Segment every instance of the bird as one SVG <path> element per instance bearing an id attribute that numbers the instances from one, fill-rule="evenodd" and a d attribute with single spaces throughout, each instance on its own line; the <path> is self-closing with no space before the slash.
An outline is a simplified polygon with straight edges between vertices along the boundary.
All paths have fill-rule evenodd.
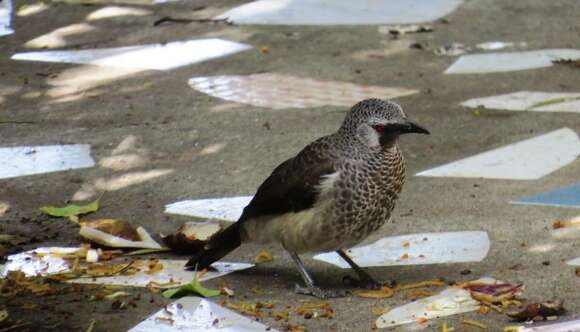
<path id="1" fill-rule="evenodd" d="M 335 252 L 350 265 L 357 274 L 361 285 L 370 289 L 382 286 L 354 262 L 345 251 L 361 242 L 388 222 L 405 181 L 405 162 L 401 151 L 397 144 L 400 136 L 407 133 L 430 134 L 427 129 L 408 119 L 401 106 L 392 101 L 374 98 L 360 101 L 350 109 L 336 132 L 318 139 L 309 144 L 293 157 L 281 163 L 259 187 L 237 221 L 212 237 L 186 264 L 187 269 L 205 269 L 247 241 L 261 244 L 278 243 L 288 252 L 304 282 L 304 286 L 296 284 L 296 292 L 323 298 L 343 296 L 340 290 L 324 289 L 317 286 L 307 271 L 299 256 L 304 253 Z"/>

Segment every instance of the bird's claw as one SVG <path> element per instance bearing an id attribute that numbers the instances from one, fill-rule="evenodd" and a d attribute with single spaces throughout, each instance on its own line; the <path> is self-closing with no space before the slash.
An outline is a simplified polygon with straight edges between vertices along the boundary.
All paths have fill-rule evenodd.
<path id="1" fill-rule="evenodd" d="M 383 282 L 379 282 L 369 276 L 363 277 L 359 279 L 354 278 L 350 276 L 345 276 L 342 281 L 350 286 L 357 287 L 365 289 L 380 289 L 384 287 L 394 288 L 396 286 L 396 282 L 392 280 Z"/>
<path id="2" fill-rule="evenodd" d="M 350 292 L 346 290 L 336 289 L 322 289 L 316 286 L 304 286 L 297 284 L 295 286 L 295 292 L 298 294 L 309 295 L 317 297 L 323 299 L 343 297 L 347 296 Z"/>

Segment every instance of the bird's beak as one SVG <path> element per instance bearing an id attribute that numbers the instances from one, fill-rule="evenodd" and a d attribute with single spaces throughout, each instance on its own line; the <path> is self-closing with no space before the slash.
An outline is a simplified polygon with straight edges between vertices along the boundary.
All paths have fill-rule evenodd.
<path id="1" fill-rule="evenodd" d="M 400 132 L 404 134 L 405 133 L 414 133 L 425 134 L 429 135 L 430 133 L 427 129 L 411 121 L 407 120 L 404 124 L 399 127 Z"/>

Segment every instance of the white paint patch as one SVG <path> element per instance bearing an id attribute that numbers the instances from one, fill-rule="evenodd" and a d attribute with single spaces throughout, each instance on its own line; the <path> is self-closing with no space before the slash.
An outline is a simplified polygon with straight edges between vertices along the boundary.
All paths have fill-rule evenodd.
<path id="1" fill-rule="evenodd" d="M 577 258 L 570 260 L 566 262 L 568 265 L 575 266 L 580 266 L 580 257 L 577 257 Z"/>
<path id="2" fill-rule="evenodd" d="M 469 291 L 463 289 L 449 288 L 436 295 L 417 300 L 413 302 L 397 307 L 382 315 L 376 321 L 377 328 L 386 328 L 405 324 L 416 323 L 423 319 L 431 319 L 479 310 L 480 303 L 472 298 Z"/>
<path id="3" fill-rule="evenodd" d="M 549 67 L 553 65 L 552 61 L 562 59 L 570 59 L 574 60 L 580 58 L 580 50 L 570 49 L 547 49 L 545 50 L 540 50 L 521 52 L 491 53 L 463 55 L 444 72 L 447 74 L 477 74 L 499 72 L 505 72 L 525 70 L 538 68 Z"/>
<path id="4" fill-rule="evenodd" d="M 580 140 L 575 132 L 567 127 L 558 130 L 486 152 L 415 174 L 418 176 L 445 177 L 482 178 L 524 180 L 538 179 L 559 169 L 573 162 L 580 154 Z"/>
<path id="5" fill-rule="evenodd" d="M 245 104 L 276 109 L 297 108 L 313 108 L 329 105 L 350 107 L 363 99 L 374 98 L 391 99 L 418 93 L 418 90 L 394 87 L 388 87 L 361 85 L 344 82 L 332 81 L 321 81 L 278 74 L 264 73 L 242 76 L 223 76 L 195 77 L 190 79 L 189 84 L 196 90 L 214 97 Z"/>
<path id="6" fill-rule="evenodd" d="M 390 266 L 410 265 L 439 264 L 465 262 L 475 262 L 483 260 L 487 255 L 490 248 L 490 242 L 487 232 L 479 231 L 467 231 L 464 232 L 424 233 L 382 238 L 372 244 L 347 250 L 348 255 L 359 265 L 363 267 Z M 348 264 L 334 252 L 315 255 L 314 259 L 326 262 L 342 268 L 351 268 Z"/>
<path id="7" fill-rule="evenodd" d="M 8 35 L 14 33 L 14 31 L 11 27 L 12 4 L 12 0 L 2 0 L 0 3 L 0 36 Z"/>
<path id="8" fill-rule="evenodd" d="M 357 1 L 345 0 L 260 0 L 239 6 L 220 15 L 214 19 L 226 19 L 236 24 L 279 25 L 368 25 L 391 24 L 402 24 L 426 22 L 435 20 L 452 12 L 461 4 L 461 0 L 432 0 L 426 1 L 416 0 L 394 1 L 361 0 Z"/>
<path id="9" fill-rule="evenodd" d="M 176 287 L 190 283 L 194 276 L 195 271 L 189 271 L 183 270 L 187 260 L 172 260 L 160 259 L 159 263 L 163 265 L 163 269 L 156 273 L 148 274 L 146 268 L 132 275 L 120 275 L 108 277 L 90 278 L 82 278 L 70 280 L 67 282 L 85 284 L 100 284 L 139 287 L 147 287 L 148 284 L 153 283 L 161 288 L 171 288 Z M 202 275 L 198 280 L 204 281 L 220 277 L 236 271 L 251 268 L 254 264 L 243 263 L 217 262 L 210 265 L 218 271 L 210 271 Z M 145 267 L 149 261 L 143 259 Z"/>
<path id="10" fill-rule="evenodd" d="M 520 111 L 553 112 L 571 112 L 580 113 L 580 93 L 567 93 L 541 92 L 522 91 L 513 93 L 487 97 L 470 99 L 460 104 L 463 106 L 473 108 L 481 108 Z"/>
<path id="11" fill-rule="evenodd" d="M 239 196 L 241 197 L 221 198 L 210 199 L 190 200 L 182 201 L 166 205 L 165 209 L 165 213 L 171 214 L 191 216 L 201 218 L 217 219 L 229 221 L 237 221 L 241 215 L 245 206 L 247 206 L 253 197 L 251 196 Z"/>
<path id="12" fill-rule="evenodd" d="M 240 52 L 251 49 L 252 46 L 220 39 L 210 38 L 185 41 L 170 42 L 165 44 L 153 44 L 113 48 L 61 51 L 48 51 L 19 53 L 12 56 L 13 60 L 33 61 L 67 63 L 84 64 L 149 70 L 168 70 L 234 54 Z"/>
<path id="13" fill-rule="evenodd" d="M 129 330 L 129 332 L 165 332 L 188 331 L 223 332 L 239 332 L 278 331 L 251 319 L 241 315 L 202 298 L 196 297 L 185 297 L 174 302 L 168 305 L 136 326 Z"/>
<path id="14" fill-rule="evenodd" d="M 53 172 L 92 167 L 96 164 L 90 154 L 90 145 L 79 144 L 77 145 L 57 145 L 35 146 L 8 147 L 0 148 L 0 179 Z"/>

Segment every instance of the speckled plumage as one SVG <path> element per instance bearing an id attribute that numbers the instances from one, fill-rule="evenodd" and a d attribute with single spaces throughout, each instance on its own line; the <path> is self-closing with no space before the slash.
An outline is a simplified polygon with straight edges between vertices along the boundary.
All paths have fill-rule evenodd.
<path id="1" fill-rule="evenodd" d="M 398 136 L 407 133 L 422 133 L 429 134 L 427 130 L 408 120 L 400 106 L 392 102 L 376 99 L 369 99 L 354 105 L 347 115 L 337 132 L 314 141 L 293 157 L 280 164 L 259 187 L 251 202 L 245 208 L 239 220 L 215 236 L 188 262 L 187 266 L 202 269 L 225 256 L 244 242 L 279 243 L 289 252 L 304 280 L 310 294 L 323 297 L 330 295 L 316 287 L 306 271 L 297 254 L 307 252 L 337 251 L 355 270 L 365 282 L 376 283 L 342 251 L 359 243 L 389 220 L 405 180 L 405 163 L 397 144 Z"/>
<path id="2" fill-rule="evenodd" d="M 286 162 L 288 170 L 303 168 L 308 169 L 310 164 L 328 164 L 325 168 L 335 175 L 330 186 L 324 189 L 318 188 L 317 198 L 310 211 L 289 212 L 283 217 L 267 215 L 248 219 L 246 222 L 244 239 L 261 243 L 272 242 L 279 242 L 288 250 L 300 253 L 328 251 L 352 247 L 380 228 L 389 218 L 405 180 L 405 166 L 403 157 L 394 139 L 388 144 L 370 147 L 357 134 L 357 128 L 369 119 L 388 120 L 404 116 L 402 109 L 396 104 L 379 100 L 365 100 L 351 109 L 339 130 L 335 133 L 321 138 L 308 145 L 295 157 Z M 280 223 L 275 226 L 269 223 Z"/>

